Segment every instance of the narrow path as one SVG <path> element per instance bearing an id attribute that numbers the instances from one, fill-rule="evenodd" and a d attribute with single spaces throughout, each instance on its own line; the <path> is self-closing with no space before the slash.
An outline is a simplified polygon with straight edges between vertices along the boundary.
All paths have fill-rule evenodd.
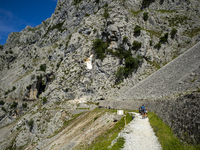
<path id="1" fill-rule="evenodd" d="M 138 113 L 132 113 L 135 114 L 135 118 L 129 123 L 119 135 L 120 137 L 124 137 L 125 138 L 125 142 L 123 150 L 160 150 L 162 149 L 157 137 L 156 136 L 151 126 L 150 125 L 149 120 L 148 118 L 142 119 L 142 116 Z"/>

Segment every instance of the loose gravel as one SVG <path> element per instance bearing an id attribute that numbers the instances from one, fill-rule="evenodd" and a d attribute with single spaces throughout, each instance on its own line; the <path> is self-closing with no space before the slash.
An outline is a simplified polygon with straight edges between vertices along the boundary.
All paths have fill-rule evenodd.
<path id="1" fill-rule="evenodd" d="M 129 124 L 125 126 L 124 130 L 121 133 L 120 131 L 119 137 L 123 137 L 125 138 L 125 142 L 123 150 L 160 150 L 162 149 L 157 137 L 156 136 L 151 126 L 150 125 L 149 120 L 148 118 L 142 119 L 142 116 L 138 113 L 133 113 L 135 117 L 134 118 Z"/>

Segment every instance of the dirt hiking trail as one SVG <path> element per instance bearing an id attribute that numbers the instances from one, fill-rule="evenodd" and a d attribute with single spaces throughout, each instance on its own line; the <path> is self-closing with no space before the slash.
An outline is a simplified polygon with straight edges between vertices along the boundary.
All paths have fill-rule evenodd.
<path id="1" fill-rule="evenodd" d="M 119 133 L 118 137 L 123 137 L 125 138 L 125 142 L 123 150 L 160 150 L 162 149 L 157 137 L 156 136 L 151 126 L 150 125 L 149 120 L 148 118 L 142 119 L 142 116 L 138 113 L 133 113 L 133 114 L 135 117 L 134 118 L 129 124 L 125 126 L 124 130 Z"/>

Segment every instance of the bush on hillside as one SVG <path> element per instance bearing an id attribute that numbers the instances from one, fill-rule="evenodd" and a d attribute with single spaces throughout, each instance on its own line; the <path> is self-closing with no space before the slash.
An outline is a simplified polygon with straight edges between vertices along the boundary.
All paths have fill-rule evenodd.
<path id="1" fill-rule="evenodd" d="M 133 42 L 132 46 L 133 50 L 139 50 L 141 48 L 141 44 L 143 43 L 137 41 L 133 41 Z"/>
<path id="2" fill-rule="evenodd" d="M 160 43 L 164 43 L 167 42 L 168 38 L 168 33 L 165 33 L 164 36 L 160 37 Z"/>
<path id="3" fill-rule="evenodd" d="M 175 36 L 177 32 L 178 31 L 174 28 L 172 28 L 171 33 L 170 32 L 171 36 L 172 40 Z"/>
<path id="4" fill-rule="evenodd" d="M 107 47 L 108 49 L 109 44 L 108 43 L 103 41 L 104 40 L 99 39 L 95 39 L 93 42 L 93 49 L 96 55 L 97 59 L 99 59 L 103 61 L 103 59 L 107 56 L 105 54 Z"/>
<path id="5" fill-rule="evenodd" d="M 139 36 L 141 31 L 141 27 L 137 25 L 136 25 L 134 29 L 134 34 L 135 36 Z"/>
<path id="6" fill-rule="evenodd" d="M 153 47 L 159 50 L 161 47 L 161 43 L 160 42 L 158 43 Z"/>
<path id="7" fill-rule="evenodd" d="M 40 64 L 40 71 L 44 71 L 45 73 L 46 69 L 46 64 L 42 64 L 41 66 Z"/>
<path id="8" fill-rule="evenodd" d="M 143 15 L 144 22 L 145 21 L 149 20 L 148 19 L 148 12 L 144 12 Z"/>
<path id="9" fill-rule="evenodd" d="M 2 99 L 0 102 L 0 105 L 4 105 L 5 103 Z"/>
<path id="10" fill-rule="evenodd" d="M 18 103 L 17 102 L 13 102 L 13 104 L 9 107 L 12 109 L 18 108 L 17 107 Z"/>
<path id="11" fill-rule="evenodd" d="M 142 3 L 141 11 L 142 10 L 145 8 L 149 7 L 151 3 L 155 2 L 155 0 L 143 0 Z"/>
<path id="12" fill-rule="evenodd" d="M 43 105 L 47 103 L 47 98 L 45 97 L 43 97 L 42 100 Z"/>

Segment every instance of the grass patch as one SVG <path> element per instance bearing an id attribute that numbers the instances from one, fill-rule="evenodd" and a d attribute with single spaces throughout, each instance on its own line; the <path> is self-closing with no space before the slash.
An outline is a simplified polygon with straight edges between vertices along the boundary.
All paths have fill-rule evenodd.
<path id="1" fill-rule="evenodd" d="M 109 149 L 108 147 L 110 146 L 112 141 L 117 138 L 119 132 L 123 129 L 124 129 L 125 124 L 124 117 L 114 125 L 114 127 L 108 130 L 107 131 L 107 132 L 100 136 L 95 139 L 95 144 L 94 142 L 87 148 L 90 150 L 90 149 L 97 150 L 105 150 Z M 126 116 L 126 120 L 127 124 L 132 120 L 132 116 L 130 116 L 127 112 L 126 110 L 125 112 Z M 120 138 L 115 146 L 122 146 L 123 142 L 123 139 Z M 110 149 L 112 149 L 111 147 Z"/>
<path id="2" fill-rule="evenodd" d="M 113 145 L 111 149 L 116 150 L 121 150 L 119 149 L 124 147 L 125 139 L 123 137 L 119 137 L 117 140 L 117 142 Z"/>
<path id="3" fill-rule="evenodd" d="M 192 38 L 193 37 L 199 34 L 200 32 L 200 26 L 199 28 L 195 28 L 191 30 L 184 32 L 184 34 L 186 34 L 190 37 Z"/>
<path id="4" fill-rule="evenodd" d="M 175 10 L 154 10 L 161 13 L 171 13 L 175 12 Z"/>
<path id="5" fill-rule="evenodd" d="M 179 24 L 183 25 L 188 23 L 187 22 L 188 20 L 192 20 L 186 16 L 177 15 L 173 18 L 169 19 L 169 25 L 172 26 L 177 26 Z"/>
<path id="6" fill-rule="evenodd" d="M 200 149 L 200 145 L 196 146 L 185 144 L 181 143 L 178 138 L 174 136 L 169 126 L 166 125 L 155 113 L 149 112 L 148 111 L 148 115 L 150 123 L 150 124 L 152 127 L 161 144 L 163 150 L 198 150 Z"/>
<path id="7" fill-rule="evenodd" d="M 154 36 L 158 38 L 161 36 L 162 32 L 161 31 L 147 30 L 145 31 L 149 32 L 151 37 Z"/>
<path id="8" fill-rule="evenodd" d="M 157 69 L 157 70 L 161 68 L 159 64 L 154 61 L 146 61 L 149 63 Z"/>
<path id="9" fill-rule="evenodd" d="M 135 18 L 140 12 L 141 14 L 142 10 L 138 11 L 135 11 L 131 10 L 131 12 Z"/>

